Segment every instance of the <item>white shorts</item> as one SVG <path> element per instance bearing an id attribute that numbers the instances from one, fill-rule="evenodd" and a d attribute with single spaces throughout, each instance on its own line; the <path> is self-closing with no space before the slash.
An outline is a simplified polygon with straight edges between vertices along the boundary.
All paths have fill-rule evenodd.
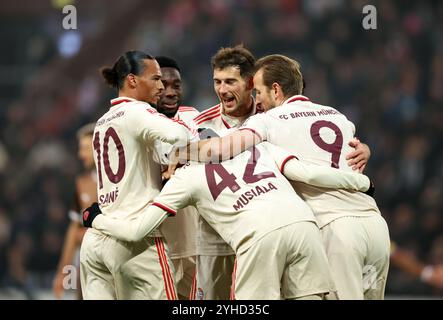
<path id="1" fill-rule="evenodd" d="M 195 276 L 196 270 L 196 259 L 195 255 L 190 257 L 180 258 L 175 259 L 171 259 L 174 266 L 175 274 L 176 285 L 178 296 L 180 300 L 188 300 L 191 296 L 191 292 Z"/>
<path id="2" fill-rule="evenodd" d="M 388 228 L 384 219 L 381 215 L 377 214 L 373 216 L 367 217 L 348 216 L 339 218 L 324 226 L 321 230 L 324 245 L 335 283 L 337 287 L 339 299 L 384 299 L 384 294 L 389 266 L 390 248 L 390 241 Z"/>
<path id="3" fill-rule="evenodd" d="M 231 293 L 232 277 L 235 259 L 235 255 L 216 256 L 198 255 L 196 259 L 196 276 L 191 297 L 192 300 L 226 300 L 230 299 Z"/>
<path id="4" fill-rule="evenodd" d="M 235 282 L 233 286 L 235 290 L 235 299 L 244 300 L 267 300 L 294 299 L 314 295 L 320 295 L 335 291 L 334 285 L 328 264 L 327 258 L 323 247 L 319 230 L 315 223 L 306 221 L 300 221 L 270 232 L 244 252 L 237 254 L 237 260 L 235 270 Z"/>
<path id="5" fill-rule="evenodd" d="M 80 255 L 80 271 L 82 291 L 84 299 L 102 300 L 107 299 L 124 299 L 175 300 L 177 296 L 173 276 L 173 268 L 167 253 L 167 248 L 161 238 L 148 237 L 138 242 L 129 242 L 121 241 L 103 234 L 96 230 L 90 228 L 86 233 L 82 243 Z"/>

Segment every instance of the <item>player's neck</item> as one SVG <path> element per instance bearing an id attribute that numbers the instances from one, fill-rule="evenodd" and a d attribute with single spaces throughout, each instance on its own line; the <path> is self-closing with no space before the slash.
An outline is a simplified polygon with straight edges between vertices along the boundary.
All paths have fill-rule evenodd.
<path id="1" fill-rule="evenodd" d="M 125 88 L 121 88 L 123 89 L 119 90 L 118 97 L 124 97 L 131 98 L 136 100 L 140 100 L 138 96 L 137 97 L 137 92 L 134 90 L 127 89 Z"/>

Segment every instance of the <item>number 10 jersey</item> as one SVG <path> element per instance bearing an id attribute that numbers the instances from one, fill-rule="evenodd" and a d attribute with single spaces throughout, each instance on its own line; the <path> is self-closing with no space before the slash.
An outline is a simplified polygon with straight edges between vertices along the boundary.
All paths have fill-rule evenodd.
<path id="1" fill-rule="evenodd" d="M 188 131 L 185 126 L 160 114 L 147 103 L 124 97 L 120 97 L 111 101 L 112 107 L 96 123 L 93 140 L 94 156 L 97 172 L 97 178 L 98 201 L 103 214 L 119 219 L 131 219 L 147 208 L 152 201 L 159 193 L 162 187 L 161 171 L 160 164 L 154 161 L 154 145 L 157 140 L 172 144 L 177 143 L 181 145 L 186 143 L 188 136 Z"/>

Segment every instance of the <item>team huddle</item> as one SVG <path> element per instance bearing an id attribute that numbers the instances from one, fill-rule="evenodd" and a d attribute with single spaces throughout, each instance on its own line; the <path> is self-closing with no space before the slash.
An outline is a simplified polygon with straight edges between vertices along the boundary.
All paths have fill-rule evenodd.
<path id="1" fill-rule="evenodd" d="M 214 89 L 221 103 L 200 113 L 195 108 L 181 105 L 181 70 L 173 58 L 155 57 L 136 51 L 130 51 L 121 56 L 112 68 L 103 69 L 102 74 L 108 84 L 118 90 L 118 97 L 112 100 L 110 108 L 96 123 L 93 136 L 94 159 L 97 172 L 97 201 L 83 212 L 83 225 L 89 228 L 83 239 L 80 255 L 80 272 L 82 292 L 85 299 L 308 299 L 383 299 L 389 266 L 390 243 L 388 229 L 373 197 L 373 187 L 369 178 L 362 173 L 370 156 L 369 147 L 355 139 L 355 125 L 336 109 L 314 103 L 303 95 L 305 84 L 298 62 L 283 55 L 269 55 L 258 60 L 243 46 L 219 49 L 212 59 Z"/>

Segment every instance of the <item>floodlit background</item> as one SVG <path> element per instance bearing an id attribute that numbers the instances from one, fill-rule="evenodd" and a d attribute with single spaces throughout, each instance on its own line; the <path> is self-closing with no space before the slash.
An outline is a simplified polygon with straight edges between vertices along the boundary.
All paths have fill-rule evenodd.
<path id="1" fill-rule="evenodd" d="M 133 49 L 143 50 L 153 55 L 169 55 L 181 64 L 185 92 L 184 103 L 203 110 L 218 103 L 212 85 L 211 56 L 221 47 L 242 43 L 258 57 L 272 53 L 281 53 L 300 61 L 307 85 L 306 95 L 315 102 L 336 107 L 355 123 L 358 137 L 370 146 L 373 154 L 366 171 L 376 182 L 376 199 L 389 226 L 392 239 L 425 263 L 443 263 L 443 1 L 249 0 L 124 0 L 77 0 L 6 0 L 0 6 L 0 245 L 0 298 L 51 299 L 52 280 L 62 246 L 74 189 L 74 178 L 81 166 L 77 159 L 76 130 L 85 123 L 95 121 L 109 106 L 109 99 L 116 95 L 105 86 L 97 70 L 104 64 L 111 65 L 123 52 Z M 391 267 L 386 294 L 390 297 L 443 297 L 442 292 Z M 377 30 L 366 30 L 362 27 L 363 7 L 368 4 L 376 5 L 377 13 Z M 71 3 L 77 8 L 77 30 L 64 30 L 62 7 Z"/>

